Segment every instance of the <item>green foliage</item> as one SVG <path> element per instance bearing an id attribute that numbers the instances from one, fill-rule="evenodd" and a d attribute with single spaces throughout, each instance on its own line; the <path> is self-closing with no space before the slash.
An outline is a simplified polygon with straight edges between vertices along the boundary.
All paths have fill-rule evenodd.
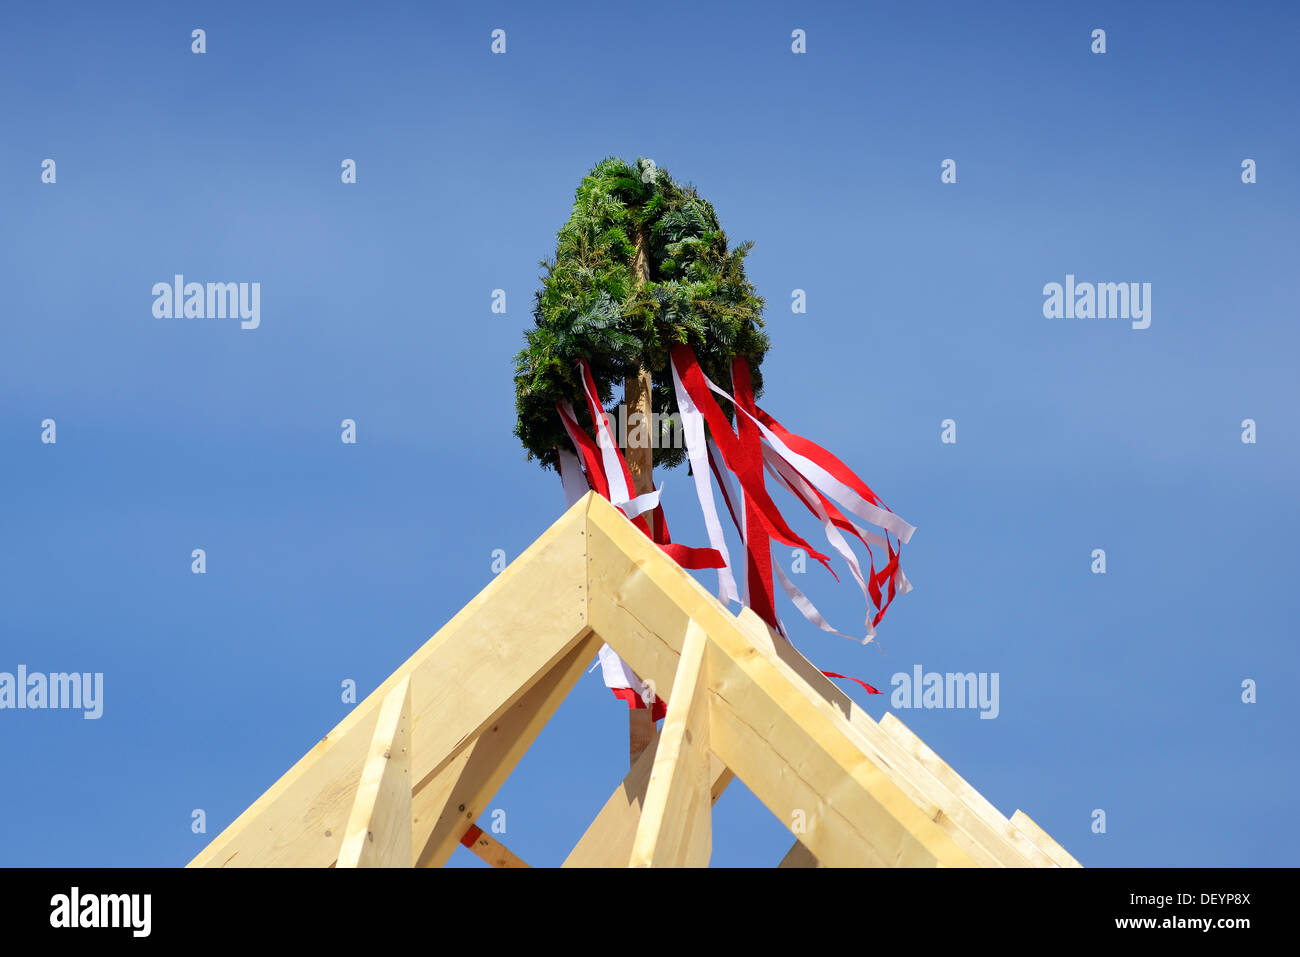
<path id="1" fill-rule="evenodd" d="M 731 250 L 713 207 L 691 187 L 674 182 L 667 172 L 640 158 L 634 167 L 615 157 L 600 162 L 578 185 L 572 216 L 559 232 L 554 260 L 543 260 L 542 288 L 535 294 L 534 327 L 526 332 L 526 345 L 516 358 L 517 433 L 531 457 L 548 467 L 557 467 L 555 448 L 571 446 L 553 405 L 568 397 L 586 428 L 592 426 L 574 366 L 577 359 L 588 358 L 602 403 L 610 404 L 614 386 L 645 366 L 653 376 L 653 410 L 664 417 L 677 411 L 667 359 L 673 343 L 691 344 L 706 374 L 725 388 L 730 382 L 730 359 L 739 353 L 749 359 L 756 396 L 762 389 L 760 365 L 769 345 L 761 317 L 763 302 L 744 274 L 744 259 L 753 244 L 743 243 Z M 649 282 L 638 289 L 635 266 L 638 237 L 648 253 Z M 684 459 L 684 449 L 656 448 L 655 466 L 673 467 Z"/>

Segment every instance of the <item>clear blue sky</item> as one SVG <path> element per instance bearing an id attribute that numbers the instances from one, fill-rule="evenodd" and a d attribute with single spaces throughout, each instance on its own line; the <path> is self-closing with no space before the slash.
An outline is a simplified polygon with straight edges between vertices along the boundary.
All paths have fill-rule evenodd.
<path id="1" fill-rule="evenodd" d="M 1300 841 L 1288 827 L 1297 788 L 1297 354 L 1297 12 L 1291 4 L 529 4 L 220 4 L 9 4 L 0 33 L 0 264 L 7 304 L 0 330 L 0 670 L 104 672 L 105 715 L 0 710 L 0 864 L 181 865 L 345 715 L 340 681 L 367 693 L 490 581 L 493 548 L 514 557 L 563 510 L 558 478 L 527 463 L 513 434 L 513 368 L 538 276 L 582 174 L 605 155 L 648 156 L 712 200 L 731 237 L 756 241 L 748 271 L 768 303 L 767 409 L 836 450 L 918 531 L 903 557 L 916 589 L 889 612 L 876 651 L 797 625 L 794 642 L 820 666 L 886 686 L 897 670 L 998 672 L 1001 714 L 904 710 L 899 716 L 1007 814 L 1022 807 L 1086 865 L 1296 865 Z M 507 810 L 507 844 L 534 864 L 558 863 L 626 768 L 626 719 L 595 673 L 586 676 L 492 806 Z M 261 325 L 153 318 L 151 286 L 179 272 L 196 281 L 260 281 Z M 1042 286 L 1065 279 L 1152 283 L 1152 325 L 1044 318 Z M 736 785 L 715 811 L 715 864 L 774 864 L 790 843 L 781 823 Z M 666 475 L 665 502 L 678 541 L 705 543 L 689 479 L 683 469 Z M 835 623 L 857 620 L 861 597 L 813 569 L 799 581 Z M 207 550 L 207 575 L 190 574 L 191 549 Z M 508 291 L 507 315 L 490 313 L 492 289 Z M 357 445 L 340 443 L 341 419 L 357 421 Z M 807 30 L 807 55 L 790 53 L 792 29 Z M 191 29 L 207 30 L 207 54 L 191 54 Z M 807 290 L 807 315 L 790 313 L 793 288 Z M 358 183 L 340 183 L 342 159 L 357 160 Z M 57 420 L 57 445 L 39 441 L 44 418 Z M 208 834 L 191 834 L 192 809 L 206 810 Z M 877 718 L 889 702 L 850 691 Z M 1090 53 L 1092 29 L 1107 30 L 1107 53 Z M 488 51 L 496 27 L 507 30 L 507 54 Z M 943 419 L 957 421 L 957 444 L 939 442 Z M 1258 443 L 1242 444 L 1242 419 L 1257 420 Z M 1106 549 L 1107 574 L 1091 574 L 1093 548 Z M 42 159 L 57 161 L 57 183 L 40 183 Z M 1241 183 L 1242 159 L 1257 161 L 1258 183 Z M 945 158 L 957 161 L 957 184 L 939 182 Z M 1245 678 L 1258 682 L 1258 703 L 1240 701 Z M 1107 812 L 1106 834 L 1091 833 L 1094 808 Z"/>

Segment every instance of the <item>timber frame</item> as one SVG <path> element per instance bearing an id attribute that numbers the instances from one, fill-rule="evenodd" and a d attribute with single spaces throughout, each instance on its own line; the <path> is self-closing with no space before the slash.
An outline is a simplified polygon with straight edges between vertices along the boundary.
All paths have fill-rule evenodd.
<path id="1" fill-rule="evenodd" d="M 474 822 L 606 641 L 669 704 L 662 728 L 578 841 L 562 866 L 707 866 L 711 850 L 711 806 L 736 776 L 790 829 L 796 841 L 778 866 L 1009 866 L 1078 867 L 1079 863 L 1020 810 L 1007 819 L 890 713 L 878 723 L 747 608 L 735 616 L 603 499 L 591 492 L 576 504 L 189 863 L 189 867 L 442 866 L 460 843 L 496 867 L 528 866 Z"/>

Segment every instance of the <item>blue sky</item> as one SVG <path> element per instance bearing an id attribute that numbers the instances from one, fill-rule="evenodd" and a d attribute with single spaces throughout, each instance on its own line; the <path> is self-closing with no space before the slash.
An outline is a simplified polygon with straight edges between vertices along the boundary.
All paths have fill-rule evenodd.
<path id="1" fill-rule="evenodd" d="M 911 668 L 1000 674 L 1000 713 L 907 709 L 898 715 L 1006 814 L 1022 807 L 1086 865 L 1296 865 L 1300 841 L 1284 827 L 1300 777 L 1296 748 L 1297 478 L 1297 14 L 1289 4 L 576 4 L 256 4 L 232 3 L 13 6 L 0 33 L 0 260 L 8 307 L 0 331 L 0 670 L 104 672 L 105 714 L 0 710 L 0 865 L 182 865 L 346 714 L 341 680 L 367 694 L 490 580 L 493 548 L 515 557 L 563 510 L 558 479 L 527 462 L 513 433 L 513 367 L 539 274 L 583 174 L 604 156 L 651 157 L 713 202 L 731 238 L 754 240 L 748 273 L 768 302 L 767 410 L 836 451 L 918 530 L 903 558 L 916 590 L 890 609 L 876 650 L 822 635 L 782 607 L 796 644 L 820 666 L 884 686 Z M 492 805 L 507 810 L 506 844 L 534 864 L 558 864 L 626 769 L 626 719 L 595 673 L 585 677 Z M 260 281 L 261 325 L 153 318 L 151 287 L 179 272 L 196 281 Z M 1043 286 L 1070 274 L 1082 281 L 1152 283 L 1152 324 L 1043 318 Z M 714 812 L 715 864 L 770 865 L 789 847 L 789 833 L 742 787 L 733 785 Z M 685 469 L 661 475 L 675 539 L 705 543 Z M 799 582 L 834 623 L 860 620 L 860 594 L 813 570 Z M 207 550 L 207 574 L 190 574 L 192 548 Z M 507 54 L 489 53 L 492 29 L 507 30 Z M 357 445 L 340 443 L 341 419 L 357 421 Z M 190 53 L 191 29 L 207 30 L 207 53 Z M 890 705 L 847 688 L 875 717 Z M 342 159 L 356 159 L 357 184 L 340 183 Z M 507 290 L 507 314 L 490 312 L 492 289 Z M 1092 29 L 1106 29 L 1107 53 L 1090 53 Z M 807 31 L 807 54 L 790 52 L 792 29 Z M 1242 159 L 1256 160 L 1258 183 L 1241 183 Z M 807 290 L 807 314 L 790 312 L 794 288 Z M 57 444 L 41 444 L 43 419 L 57 421 Z M 194 808 L 207 812 L 208 834 L 190 832 Z M 1091 573 L 1093 548 L 1106 549 L 1107 573 Z M 1257 421 L 1257 443 L 1241 442 L 1242 419 Z M 57 161 L 57 183 L 41 183 L 43 159 Z M 946 158 L 957 161 L 957 183 L 939 182 Z M 957 421 L 957 443 L 939 441 L 946 418 Z"/>

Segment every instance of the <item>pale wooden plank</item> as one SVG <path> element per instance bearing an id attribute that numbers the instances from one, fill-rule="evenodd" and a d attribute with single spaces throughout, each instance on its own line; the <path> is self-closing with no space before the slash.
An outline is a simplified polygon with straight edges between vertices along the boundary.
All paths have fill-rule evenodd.
<path id="1" fill-rule="evenodd" d="M 1006 831 L 999 831 L 878 728 L 874 721 L 782 639 L 777 644 L 780 657 L 845 715 L 868 744 L 864 749 L 876 762 L 890 770 L 896 783 L 973 858 L 985 865 L 1027 866 L 1031 861 Z M 681 603 L 681 595 L 669 595 L 660 580 L 675 573 L 680 580 L 678 591 L 695 592 L 686 598 L 709 604 L 727 614 L 704 590 L 674 567 L 666 570 L 646 555 L 636 554 L 636 537 L 625 536 L 619 544 L 627 553 L 622 559 L 602 560 L 597 577 L 606 577 L 609 588 L 592 587 L 593 621 L 597 605 L 605 615 L 616 616 L 622 611 L 630 615 L 629 629 L 642 641 L 639 660 L 624 654 L 634 669 L 656 677 L 661 688 L 668 679 L 671 658 L 692 608 Z M 740 619 L 757 618 L 745 609 Z M 597 521 L 602 525 L 612 525 L 617 530 L 617 522 Z M 595 565 L 593 552 L 588 559 Z"/>
<path id="2" fill-rule="evenodd" d="M 345 831 L 337 862 L 337 867 L 409 867 L 411 863 L 411 789 L 409 741 L 410 681 L 408 676 L 388 693 L 380 710 L 369 754 L 364 765 L 355 800 Z"/>
<path id="3" fill-rule="evenodd" d="M 1012 824 L 1030 839 L 1060 867 L 1070 867 L 1079 868 L 1083 866 L 1031 818 L 1021 810 L 1017 810 L 1010 819 Z"/>
<path id="4" fill-rule="evenodd" d="M 842 717 L 824 711 L 800 689 L 760 666 L 750 667 L 730 655 L 717 668 L 710 727 L 712 748 L 758 798 L 827 867 L 896 866 L 973 866 L 975 862 L 892 782 L 889 774 L 865 757 Z"/>
<path id="5" fill-rule="evenodd" d="M 708 656 L 709 642 L 702 629 L 693 622 L 688 626 L 672 696 L 669 702 L 630 859 L 630 866 L 679 867 L 706 867 L 711 855 L 711 790 L 709 748 Z"/>
<path id="6" fill-rule="evenodd" d="M 814 665 L 746 607 L 737 617 L 737 624 L 757 645 L 772 652 L 782 664 L 835 706 L 860 736 L 864 752 L 878 765 L 889 770 L 895 783 L 966 852 L 981 866 L 1028 867 L 1032 863 L 1020 849 L 928 768 L 916 759 Z"/>
<path id="7" fill-rule="evenodd" d="M 512 869 L 529 868 L 530 866 L 495 838 L 473 825 L 462 838 L 460 843 L 481 859 L 494 868 Z"/>
<path id="8" fill-rule="evenodd" d="M 670 562 L 660 562 L 629 523 L 597 506 L 589 514 L 601 532 L 617 537 L 616 548 L 625 550 L 623 557 L 603 558 L 593 578 L 591 601 L 593 620 L 626 614 L 625 628 L 640 645 L 638 661 L 625 655 L 632 667 L 663 682 L 690 614 L 697 614 L 701 605 L 745 631 L 751 639 L 774 652 L 781 665 L 807 683 L 843 714 L 861 737 L 861 746 L 869 758 L 890 772 L 895 783 L 970 856 L 981 866 L 1029 866 L 1023 854 L 894 742 L 847 696 L 786 641 L 778 637 L 748 608 L 735 618 L 692 578 Z M 589 552 L 589 561 L 595 563 L 594 552 Z"/>
<path id="9" fill-rule="evenodd" d="M 690 619 L 695 619 L 726 656 L 721 685 L 714 687 L 710 729 L 720 733 L 711 748 L 789 828 L 794 826 L 794 811 L 801 811 L 809 821 L 805 844 L 828 866 L 950 863 L 964 865 L 975 863 L 931 817 L 906 796 L 892 779 L 897 771 L 872 763 L 862 737 L 839 711 L 771 653 L 757 648 L 731 615 L 688 574 L 670 562 L 609 504 L 594 501 L 589 511 L 590 617 L 592 625 L 641 676 L 651 678 L 672 703 L 673 661 L 680 651 Z"/>
<path id="10" fill-rule="evenodd" d="M 654 761 L 657 744 L 657 738 L 645 750 L 617 788 L 613 792 L 563 863 L 561 867 L 626 867 L 629 861 Z M 710 758 L 711 803 L 715 803 L 735 776 L 711 753 Z"/>
<path id="11" fill-rule="evenodd" d="M 713 750 L 733 754 L 761 784 L 750 788 L 791 827 L 786 811 L 802 810 L 812 826 L 805 850 L 827 866 L 849 863 L 1006 863 L 1019 853 L 1005 835 L 997 833 L 941 779 L 886 734 L 785 642 L 776 642 L 734 617 L 606 503 L 589 495 L 466 608 L 190 864 L 300 865 L 330 863 L 338 851 L 385 692 L 404 676 L 411 679 L 415 797 L 429 788 L 445 810 L 449 790 L 465 777 L 484 732 L 595 629 L 618 633 L 609 643 L 670 702 L 680 654 L 692 618 L 703 626 L 720 658 L 718 684 L 703 695 L 711 729 L 729 740 Z M 621 839 L 634 842 L 642 799 L 616 793 L 588 833 L 621 822 Z M 518 629 L 520 618 L 535 620 L 544 639 L 529 633 L 530 644 L 500 637 Z M 720 793 L 719 778 L 714 757 L 711 798 Z M 582 542 L 566 541 L 558 530 L 575 532 Z M 466 694 L 464 676 L 478 677 Z M 564 635 L 565 623 L 577 619 L 572 633 Z M 460 820 L 447 832 L 465 834 Z M 847 850 L 839 854 L 830 834 Z M 501 598 L 507 583 L 514 594 Z M 759 734 L 748 722 L 764 724 Z"/>
<path id="12" fill-rule="evenodd" d="M 412 774 L 416 794 L 532 686 L 546 671 L 588 633 L 586 606 L 585 514 L 590 494 L 572 508 L 243 813 L 192 860 L 189 866 L 328 866 L 336 859 L 382 700 L 397 683 L 410 676 L 412 698 Z"/>
<path id="13" fill-rule="evenodd" d="M 1026 866 L 1053 867 L 1058 865 L 1018 829 L 988 800 L 954 770 L 922 740 L 891 712 L 887 712 L 877 726 L 909 753 L 911 757 L 927 769 L 988 824 L 1018 850 L 1025 860 Z"/>
<path id="14" fill-rule="evenodd" d="M 467 830 L 487 809 L 488 804 L 582 675 L 603 642 L 590 632 L 520 699 L 482 731 L 480 735 L 416 795 L 414 811 L 416 866 L 435 867 L 444 865 Z"/>

